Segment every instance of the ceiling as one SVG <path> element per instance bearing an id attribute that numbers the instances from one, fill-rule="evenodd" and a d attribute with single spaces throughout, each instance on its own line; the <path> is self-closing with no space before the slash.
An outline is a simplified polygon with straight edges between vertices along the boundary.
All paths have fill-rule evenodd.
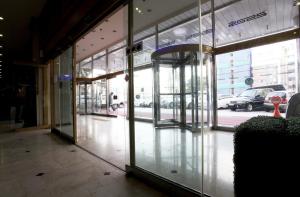
<path id="1" fill-rule="evenodd" d="M 32 17 L 38 17 L 40 14 L 47 0 L 0 0 L 0 16 L 4 18 L 4 20 L 0 21 L 0 34 L 4 34 L 2 38 L 0 38 L 0 43 L 3 47 L 0 49 L 3 54 L 2 59 L 4 65 L 8 60 L 12 58 L 16 59 L 17 58 L 21 59 L 25 57 L 31 57 L 31 46 L 30 39 L 31 35 L 30 28 L 30 24 Z"/>
<path id="2" fill-rule="evenodd" d="M 104 49 L 113 43 L 119 42 L 127 36 L 127 23 L 128 25 L 127 16 L 127 5 L 126 7 L 121 8 L 101 22 L 89 31 L 86 35 L 82 36 L 76 44 L 76 61 L 79 61 L 91 55 L 101 51 L 101 49 Z"/>
<path id="3" fill-rule="evenodd" d="M 216 38 L 217 46 L 223 45 L 273 33 L 299 27 L 299 9 L 295 4 L 293 0 L 215 0 L 216 30 Z M 188 42 L 197 43 L 198 39 L 196 35 L 199 31 L 199 23 L 196 19 L 198 15 L 197 0 L 150 0 L 134 0 L 134 31 L 139 33 L 134 38 L 140 38 L 154 33 L 155 29 L 152 25 L 157 24 L 160 32 L 184 21 L 191 21 L 189 22 L 160 34 L 159 45 L 163 46 L 169 43 L 179 44 Z M 80 61 L 127 37 L 127 11 L 128 7 L 125 6 L 99 24 L 77 42 L 76 47 L 76 60 Z M 204 14 L 202 20 L 202 37 L 204 44 L 211 44 L 211 34 L 212 24 L 209 12 L 210 8 L 210 1 L 204 0 L 201 9 Z M 194 21 L 189 19 L 195 18 Z"/>
<path id="4" fill-rule="evenodd" d="M 109 46 L 126 38 L 127 34 L 128 14 L 128 5 L 123 7 L 110 16 L 105 20 L 101 22 L 94 28 L 81 38 L 76 44 L 76 61 L 79 61 Z M 151 10 L 151 11 L 142 15 L 135 11 L 134 16 L 135 21 L 134 24 L 134 31 L 138 31 L 154 24 L 163 18 L 167 18 L 174 15 L 176 13 L 191 7 L 195 4 L 196 0 L 163 0 L 165 1 L 157 0 L 134 0 L 134 7 L 139 7 L 144 10 Z M 202 2 L 207 2 L 207 0 L 202 0 Z M 166 6 L 169 9 L 166 12 Z"/>

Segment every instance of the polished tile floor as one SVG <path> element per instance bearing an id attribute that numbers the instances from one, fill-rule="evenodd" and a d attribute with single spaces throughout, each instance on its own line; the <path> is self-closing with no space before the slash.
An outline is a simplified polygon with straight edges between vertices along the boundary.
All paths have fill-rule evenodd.
<path id="1" fill-rule="evenodd" d="M 234 196 L 233 187 L 233 133 L 220 131 L 205 131 L 203 148 L 204 156 L 204 160 L 202 160 L 202 136 L 198 133 L 174 128 L 170 129 L 155 129 L 151 123 L 137 122 L 135 123 L 136 165 L 146 170 L 198 191 L 202 191 L 201 177 L 204 173 L 203 192 L 211 196 L 218 197 L 229 197 Z M 123 169 L 128 160 L 128 122 L 124 117 L 112 118 L 88 115 L 86 116 L 78 116 L 78 134 L 79 144 L 83 147 Z M 202 164 L 204 167 L 202 174 Z"/>
<path id="2" fill-rule="evenodd" d="M 163 196 L 165 195 L 132 178 L 126 177 L 124 172 L 102 161 L 74 145 L 70 145 L 55 135 L 51 134 L 49 130 L 41 130 L 21 132 L 15 132 L 4 130 L 0 132 L 0 197 L 53 197 L 80 197 L 113 196 L 124 197 Z"/>

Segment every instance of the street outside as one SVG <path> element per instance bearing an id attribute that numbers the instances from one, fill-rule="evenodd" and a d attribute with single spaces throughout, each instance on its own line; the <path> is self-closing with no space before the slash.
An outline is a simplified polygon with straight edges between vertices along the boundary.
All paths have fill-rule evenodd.
<path id="1" fill-rule="evenodd" d="M 252 117 L 259 116 L 272 116 L 274 112 L 258 111 L 246 111 L 242 110 L 238 111 L 232 111 L 229 109 L 219 109 L 217 112 L 218 122 L 218 126 L 224 126 L 233 127 L 238 125 L 243 122 L 244 122 Z M 152 111 L 153 109 L 149 107 L 135 107 L 135 116 L 136 118 L 147 119 L 152 119 Z M 173 119 L 173 109 L 161 108 L 161 120 Z M 110 110 L 108 114 L 115 115 L 125 116 L 127 114 L 127 110 L 126 104 L 124 107 L 116 109 L 115 111 L 111 110 Z M 192 117 L 191 114 L 191 109 L 187 109 L 186 112 L 186 118 L 187 122 L 191 122 Z M 207 119 L 207 115 L 205 110 L 204 112 L 204 121 L 208 120 Z M 107 114 L 106 110 L 103 110 L 102 113 Z M 282 117 L 285 117 L 285 113 L 281 113 Z M 178 109 L 178 120 L 180 112 Z M 199 115 L 201 113 L 200 109 L 199 111 Z M 97 113 L 101 113 L 100 111 Z"/>
<path id="2" fill-rule="evenodd" d="M 250 111 L 252 112 L 244 111 L 232 111 L 228 109 L 221 109 L 219 110 L 218 111 L 218 125 L 221 126 L 229 126 L 231 127 L 236 126 L 252 117 L 259 116 L 272 116 L 274 112 L 256 111 Z M 152 108 L 135 107 L 135 117 L 151 119 L 152 117 Z M 171 119 L 173 116 L 173 110 L 171 109 L 161 109 L 161 119 Z M 186 112 L 187 116 L 187 120 L 191 120 L 191 110 L 187 108 Z M 285 113 L 281 113 L 282 116 L 285 117 Z"/>

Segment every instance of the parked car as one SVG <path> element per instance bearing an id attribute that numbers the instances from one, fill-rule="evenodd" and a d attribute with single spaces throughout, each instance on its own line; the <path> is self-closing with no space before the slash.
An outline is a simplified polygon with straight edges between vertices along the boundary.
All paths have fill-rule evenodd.
<path id="1" fill-rule="evenodd" d="M 232 99 L 228 105 L 228 106 L 232 111 L 236 111 L 238 109 L 243 109 L 248 111 L 252 111 L 256 109 L 263 109 L 264 105 L 264 101 L 267 94 L 274 91 L 272 88 L 259 88 L 261 89 L 255 88 L 251 88 L 253 89 L 248 89 L 243 92 L 238 96 L 237 97 Z"/>
<path id="2" fill-rule="evenodd" d="M 274 106 L 272 102 L 271 103 L 271 98 L 275 96 L 279 96 L 281 98 L 281 102 L 279 106 L 279 109 L 281 113 L 286 112 L 288 100 L 288 95 L 286 91 L 274 91 L 269 93 L 268 93 L 266 97 L 265 98 L 264 105 L 265 111 L 270 111 L 274 110 Z"/>
<path id="3" fill-rule="evenodd" d="M 216 108 L 221 109 L 227 109 L 230 102 L 231 101 L 235 98 L 235 96 L 227 95 L 219 95 L 218 98 L 217 105 L 218 107 Z"/>
<path id="4" fill-rule="evenodd" d="M 135 107 L 148 107 L 152 108 L 153 105 L 152 96 L 148 96 L 143 98 L 139 95 L 137 95 L 136 94 L 134 103 Z"/>

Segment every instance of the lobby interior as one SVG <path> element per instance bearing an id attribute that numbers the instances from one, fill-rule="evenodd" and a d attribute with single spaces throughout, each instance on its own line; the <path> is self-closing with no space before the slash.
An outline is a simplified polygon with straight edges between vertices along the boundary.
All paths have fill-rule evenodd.
<path id="1" fill-rule="evenodd" d="M 5 150 L 0 158 L 0 184 L 6 182 L 5 186 L 0 186 L 7 195 L 38 195 L 46 191 L 48 196 L 62 195 L 97 196 L 105 194 L 111 196 L 197 196 L 234 197 L 234 135 L 236 126 L 256 116 L 273 116 L 273 110 L 269 108 L 269 94 L 284 94 L 286 107 L 289 98 L 300 91 L 300 39 L 299 22 L 300 2 L 292 0 L 133 0 L 126 1 L 117 0 L 111 6 L 106 3 L 107 10 L 100 13 L 95 9 L 86 17 L 82 16 L 83 20 L 77 34 L 68 34 L 67 30 L 63 31 L 67 36 L 63 39 L 56 39 L 57 43 L 61 41 L 64 45 L 53 51 L 41 65 L 31 66 L 37 68 L 35 81 L 36 97 L 36 125 L 25 128 L 26 119 L 16 123 L 17 107 L 10 111 L 10 120 L 0 122 L 0 149 Z M 38 170 L 23 172 L 27 176 L 31 173 L 45 173 L 46 177 L 38 187 L 38 191 L 25 184 L 26 180 L 10 175 L 5 171 L 14 172 L 10 164 L 19 168 L 25 162 L 26 166 L 35 165 Z M 16 183 L 20 189 L 20 194 L 9 187 L 4 190 L 9 183 Z M 51 184 L 53 180 L 63 176 L 67 176 L 56 184 Z M 139 179 L 128 180 L 123 178 L 131 174 Z M 48 164 L 43 163 L 42 158 L 54 160 Z M 15 161 L 7 153 L 17 153 Z M 115 192 L 110 183 L 118 185 Z M 285 108 L 281 112 L 282 117 L 286 116 Z M 85 8 L 81 8 L 78 14 L 83 14 Z M 50 46 L 45 44 L 44 54 Z M 258 98 L 263 99 L 258 102 L 252 101 Z M 152 188 L 140 182 L 147 182 Z M 18 133 L 11 133 L 12 129 Z"/>

